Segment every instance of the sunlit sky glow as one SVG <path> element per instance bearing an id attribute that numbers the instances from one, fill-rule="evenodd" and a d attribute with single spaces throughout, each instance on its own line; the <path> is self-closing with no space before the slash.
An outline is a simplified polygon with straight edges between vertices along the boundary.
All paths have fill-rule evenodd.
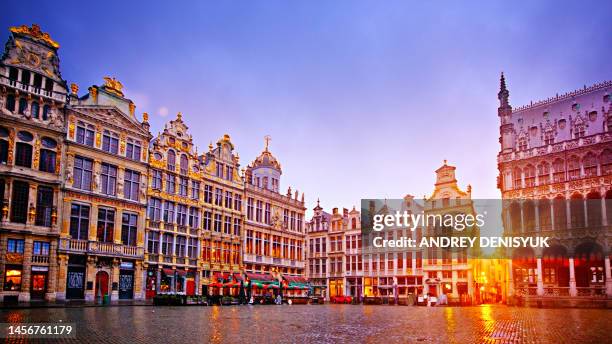
<path id="1" fill-rule="evenodd" d="M 108 1 L 63 3 L 59 1 L 32 2 L 11 0 L 4 4 L 0 22 L 5 42 L 9 26 L 37 23 L 62 45 L 59 51 L 63 78 L 79 84 L 83 93 L 90 84 L 101 84 L 103 75 L 115 76 L 125 84 L 125 95 L 136 102 L 138 113 L 149 112 L 153 135 L 180 110 L 201 152 L 225 133 L 230 134 L 245 167 L 263 148 L 265 135 L 272 135 L 270 149 L 283 165 L 282 187 L 306 192 L 307 207 L 312 209 L 319 197 L 324 208 L 358 206 L 360 198 L 398 198 L 408 193 L 421 197 L 431 194 L 435 180 L 434 172 L 446 158 L 456 168 L 460 186 L 473 185 L 473 198 L 500 198 L 496 185 L 498 141 L 497 95 L 500 71 L 505 71 L 513 107 L 611 78 L 612 2 L 506 1 L 459 2 L 355 1 L 307 1 L 149 2 L 141 4 Z"/>

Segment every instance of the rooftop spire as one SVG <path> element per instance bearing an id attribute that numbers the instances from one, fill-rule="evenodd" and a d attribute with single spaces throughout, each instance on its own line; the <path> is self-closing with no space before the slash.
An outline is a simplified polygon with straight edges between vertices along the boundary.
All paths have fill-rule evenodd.
<path id="1" fill-rule="evenodd" d="M 506 86 L 505 77 L 503 72 L 501 72 L 500 83 L 500 90 L 498 94 L 498 98 L 500 102 L 500 107 L 504 107 L 509 106 L 509 100 L 508 102 L 509 96 L 509 92 Z"/>
<path id="2" fill-rule="evenodd" d="M 268 150 L 270 140 L 271 142 L 271 137 L 270 135 L 266 135 L 265 137 L 264 135 L 265 145 L 265 149 L 266 153 Z"/>

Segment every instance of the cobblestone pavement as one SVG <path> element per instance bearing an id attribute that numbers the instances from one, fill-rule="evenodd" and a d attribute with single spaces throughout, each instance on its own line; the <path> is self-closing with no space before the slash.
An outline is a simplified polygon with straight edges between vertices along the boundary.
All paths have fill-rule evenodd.
<path id="1" fill-rule="evenodd" d="M 0 311 L 0 322 L 75 322 L 77 329 L 77 339 L 58 341 L 53 342 L 110 343 L 246 343 L 338 342 L 429 343 L 447 342 L 454 343 L 601 343 L 610 342 L 612 311 L 603 309 L 553 309 L 513 308 L 502 306 L 485 306 L 458 308 L 448 307 L 431 307 L 330 305 L 311 305 L 245 306 L 204 307 L 200 306 L 178 307 L 105 307 L 26 309 Z M 9 343 L 36 342 L 23 339 L 8 339 Z"/>

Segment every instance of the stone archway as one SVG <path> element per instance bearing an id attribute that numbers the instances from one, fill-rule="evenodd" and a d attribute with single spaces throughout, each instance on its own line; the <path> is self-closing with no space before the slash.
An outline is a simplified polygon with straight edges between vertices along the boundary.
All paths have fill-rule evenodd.
<path id="1" fill-rule="evenodd" d="M 605 282 L 605 269 L 603 249 L 598 243 L 591 241 L 578 245 L 574 251 L 574 264 L 576 284 L 576 288 L 587 288 L 597 286 L 603 286 Z"/>

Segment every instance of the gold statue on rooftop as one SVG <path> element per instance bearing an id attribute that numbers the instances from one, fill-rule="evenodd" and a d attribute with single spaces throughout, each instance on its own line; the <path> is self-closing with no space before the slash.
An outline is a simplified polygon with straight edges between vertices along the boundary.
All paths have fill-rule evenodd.
<path id="1" fill-rule="evenodd" d="M 104 89 L 109 92 L 117 95 L 121 97 L 123 97 L 124 96 L 122 91 L 123 85 L 123 84 L 114 77 L 110 77 L 106 76 L 107 77 L 104 77 L 105 82 L 104 85 Z"/>

